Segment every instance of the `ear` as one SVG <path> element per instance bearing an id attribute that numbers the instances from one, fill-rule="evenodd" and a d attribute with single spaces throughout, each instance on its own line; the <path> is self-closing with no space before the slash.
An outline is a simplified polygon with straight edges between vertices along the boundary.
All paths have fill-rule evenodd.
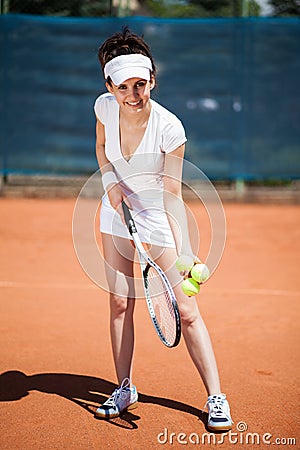
<path id="1" fill-rule="evenodd" d="M 111 86 L 107 81 L 106 83 L 106 87 L 108 91 L 112 94 L 113 94 L 113 90 Z"/>
<path id="2" fill-rule="evenodd" d="M 150 90 L 152 90 L 155 86 L 155 80 L 154 76 L 151 76 L 150 83 Z"/>

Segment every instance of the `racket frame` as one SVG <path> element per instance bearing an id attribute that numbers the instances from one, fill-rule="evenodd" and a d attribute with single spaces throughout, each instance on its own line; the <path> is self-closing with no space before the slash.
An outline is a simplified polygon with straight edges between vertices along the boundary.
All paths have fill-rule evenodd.
<path id="1" fill-rule="evenodd" d="M 170 348 L 178 345 L 181 337 L 181 324 L 178 306 L 173 289 L 167 277 L 161 267 L 151 259 L 144 248 L 137 231 L 135 223 L 127 204 L 123 200 L 122 205 L 125 221 L 137 251 L 141 269 L 143 280 L 143 286 L 144 288 L 146 301 L 150 317 L 157 333 L 163 344 Z M 174 342 L 169 342 L 162 331 L 156 317 L 151 298 L 147 286 L 148 279 L 147 274 L 152 266 L 165 285 L 168 291 L 174 314 L 176 331 Z"/>

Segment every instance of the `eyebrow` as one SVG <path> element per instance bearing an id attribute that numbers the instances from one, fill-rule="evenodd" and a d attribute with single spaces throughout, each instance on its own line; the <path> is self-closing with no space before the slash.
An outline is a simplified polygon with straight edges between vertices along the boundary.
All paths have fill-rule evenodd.
<path id="1" fill-rule="evenodd" d="M 147 82 L 147 80 L 143 79 L 139 79 L 133 84 L 136 84 L 142 82 Z M 127 86 L 127 83 L 124 82 L 119 85 L 118 86 L 118 87 L 123 86 Z"/>

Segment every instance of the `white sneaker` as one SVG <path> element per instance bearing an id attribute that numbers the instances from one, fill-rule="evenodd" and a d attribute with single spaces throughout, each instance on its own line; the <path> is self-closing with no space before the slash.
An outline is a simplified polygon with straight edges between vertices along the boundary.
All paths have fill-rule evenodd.
<path id="1" fill-rule="evenodd" d="M 107 401 L 96 410 L 95 415 L 100 418 L 104 418 L 108 419 L 118 417 L 123 411 L 128 410 L 135 409 L 137 406 L 138 394 L 135 386 L 130 387 L 130 382 L 129 378 L 125 378 L 122 382 L 120 386 L 116 389 L 114 391 Z"/>
<path id="2" fill-rule="evenodd" d="M 217 395 L 213 395 L 209 396 L 204 409 L 207 405 L 208 411 L 208 419 L 207 428 L 213 431 L 226 431 L 231 429 L 233 424 L 230 414 L 230 410 L 228 402 L 225 394 L 221 394 Z"/>

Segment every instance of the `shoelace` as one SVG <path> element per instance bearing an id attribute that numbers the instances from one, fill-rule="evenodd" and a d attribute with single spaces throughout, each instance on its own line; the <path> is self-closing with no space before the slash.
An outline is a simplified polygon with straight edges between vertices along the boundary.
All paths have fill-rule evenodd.
<path id="1" fill-rule="evenodd" d="M 224 416 L 229 420 L 231 420 L 231 418 L 226 412 L 223 407 L 225 398 L 224 398 L 220 396 L 213 396 L 215 397 L 211 398 L 206 402 L 204 407 L 203 410 L 204 411 L 208 404 L 211 405 L 212 405 L 212 410 L 209 412 L 217 417 Z"/>
<path id="2" fill-rule="evenodd" d="M 125 378 L 122 382 L 119 388 L 115 389 L 111 396 L 110 397 L 105 403 L 109 406 L 116 406 L 117 401 L 121 398 L 121 400 L 125 400 L 126 396 L 126 394 L 125 390 L 130 387 L 130 382 L 129 378 Z"/>

